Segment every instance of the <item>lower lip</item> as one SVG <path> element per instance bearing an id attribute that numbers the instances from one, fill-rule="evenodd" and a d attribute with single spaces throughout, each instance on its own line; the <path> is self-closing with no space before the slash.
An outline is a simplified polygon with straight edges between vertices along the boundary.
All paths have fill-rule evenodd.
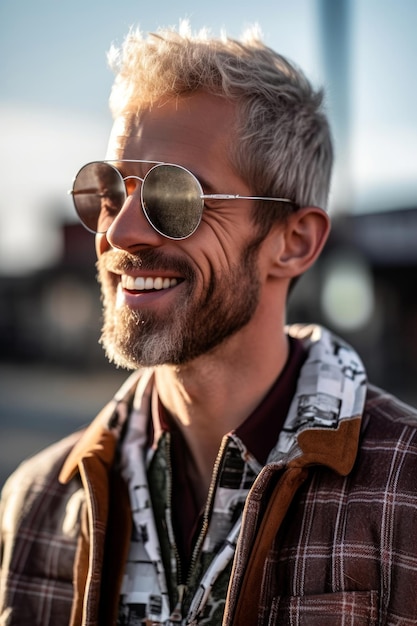
<path id="1" fill-rule="evenodd" d="M 181 283 L 167 289 L 143 291 L 131 291 L 124 289 L 119 282 L 117 289 L 117 307 L 126 306 L 132 309 L 138 309 L 147 306 L 151 306 L 156 303 L 160 303 L 162 299 L 168 298 L 179 286 Z"/>

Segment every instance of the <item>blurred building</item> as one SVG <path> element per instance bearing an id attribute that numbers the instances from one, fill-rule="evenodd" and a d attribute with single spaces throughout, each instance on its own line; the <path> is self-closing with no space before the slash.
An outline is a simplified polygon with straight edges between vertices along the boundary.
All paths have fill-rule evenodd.
<path id="1" fill-rule="evenodd" d="M 417 230 L 417 207 L 364 214 L 337 215 L 334 219 L 331 236 L 319 261 L 301 280 L 297 286 L 290 307 L 290 320 L 322 323 L 347 340 L 358 350 L 364 361 L 371 381 L 412 402 L 417 402 L 417 294 L 414 285 L 417 274 L 417 248 L 415 241 Z"/>
<path id="2" fill-rule="evenodd" d="M 98 343 L 101 315 L 100 293 L 95 278 L 94 237 L 78 224 L 63 226 L 63 251 L 61 260 L 54 266 L 37 272 L 10 277 L 0 277 L 0 332 L 2 339 L 0 354 L 0 359 L 15 362 L 45 362 L 80 368 L 97 368 L 105 361 Z"/>

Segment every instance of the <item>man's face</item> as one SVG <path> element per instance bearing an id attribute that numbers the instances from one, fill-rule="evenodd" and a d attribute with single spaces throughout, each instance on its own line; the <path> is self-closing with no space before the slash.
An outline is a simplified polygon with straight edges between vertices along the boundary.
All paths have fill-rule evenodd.
<path id="1" fill-rule="evenodd" d="M 98 267 L 104 306 L 104 321 L 102 342 L 110 359 L 119 365 L 129 368 L 167 364 L 183 364 L 213 349 L 250 322 L 259 303 L 261 288 L 258 265 L 259 245 L 251 218 L 252 201 L 209 201 L 204 210 L 201 224 L 195 233 L 185 240 L 173 241 L 157 233 L 146 220 L 140 205 L 140 193 L 137 189 L 127 199 L 121 211 L 105 235 L 97 235 Z M 199 93 L 193 96 L 163 103 L 143 112 L 138 123 L 118 119 L 111 136 L 107 158 L 116 160 L 129 159 L 169 162 L 184 166 L 195 174 L 202 184 L 204 193 L 224 193 L 250 195 L 250 190 L 234 171 L 228 158 L 228 151 L 233 141 L 234 107 L 220 98 Z M 149 166 L 133 164 L 122 164 L 123 176 L 135 175 L 143 177 Z"/>

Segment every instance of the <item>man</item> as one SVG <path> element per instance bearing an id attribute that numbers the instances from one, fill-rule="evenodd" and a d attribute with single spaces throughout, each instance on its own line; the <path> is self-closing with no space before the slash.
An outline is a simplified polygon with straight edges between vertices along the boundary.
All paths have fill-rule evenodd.
<path id="1" fill-rule="evenodd" d="M 75 434 L 23 464 L 3 489 L 1 625 L 203 624 L 207 625 L 338 624 L 416 624 L 417 548 L 416 413 L 368 383 L 360 358 L 349 346 L 320 327 L 285 326 L 287 296 L 293 282 L 315 262 L 327 238 L 330 220 L 325 212 L 332 158 L 331 139 L 320 96 L 299 71 L 252 36 L 242 42 L 191 35 L 184 24 L 178 33 L 166 30 L 145 38 L 133 31 L 117 55 L 118 73 L 110 101 L 115 120 L 106 160 L 87 164 L 77 174 L 72 192 L 75 206 L 84 225 L 95 233 L 99 275 L 104 303 L 103 344 L 111 361 L 134 371 L 122 389 L 85 432 Z"/>

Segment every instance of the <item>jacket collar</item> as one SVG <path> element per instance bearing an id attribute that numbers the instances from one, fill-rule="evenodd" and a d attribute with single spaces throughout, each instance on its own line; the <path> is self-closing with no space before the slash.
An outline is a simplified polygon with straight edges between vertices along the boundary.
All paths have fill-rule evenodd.
<path id="1" fill-rule="evenodd" d="M 322 327 L 314 325 L 292 325 L 287 328 L 288 334 L 301 340 L 309 354 L 301 370 L 296 392 L 281 434 L 268 459 L 268 463 L 276 462 L 293 466 L 324 465 L 343 475 L 350 473 L 356 459 L 361 421 L 366 395 L 366 374 L 360 358 L 349 345 Z M 66 483 L 77 473 L 79 464 L 83 458 L 94 456 L 110 469 L 113 462 L 116 446 L 131 409 L 134 397 L 140 398 L 150 386 L 153 370 L 145 369 L 133 373 L 119 390 L 112 401 L 104 408 L 85 431 L 65 461 L 59 477 L 60 482 Z"/>
<path id="2" fill-rule="evenodd" d="M 142 371 L 137 371 L 132 374 L 118 391 L 111 402 L 109 402 L 86 429 L 66 459 L 59 475 L 59 481 L 64 484 L 70 481 L 78 471 L 79 463 L 87 457 L 94 457 L 110 469 L 113 462 L 116 447 L 125 423 L 128 417 L 139 378 L 144 375 Z"/>
<path id="3" fill-rule="evenodd" d="M 286 420 L 278 441 L 269 458 L 269 462 L 280 461 L 292 466 L 324 465 L 343 475 L 350 473 L 356 458 L 359 440 L 359 436 L 366 395 L 366 374 L 363 364 L 356 352 L 345 342 L 322 327 L 314 325 L 294 325 L 287 328 L 288 334 L 301 340 L 309 354 L 301 370 L 296 391 Z"/>

